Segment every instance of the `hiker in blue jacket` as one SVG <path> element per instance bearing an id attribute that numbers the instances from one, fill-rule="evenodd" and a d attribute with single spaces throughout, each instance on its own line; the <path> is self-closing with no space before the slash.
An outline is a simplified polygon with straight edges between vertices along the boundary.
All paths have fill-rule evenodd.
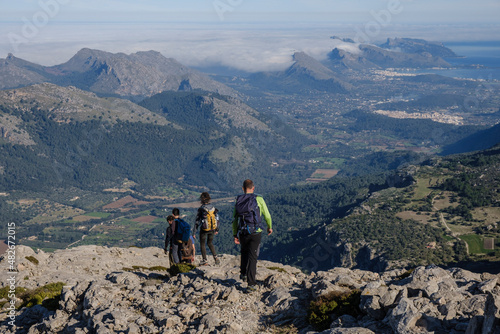
<path id="1" fill-rule="evenodd" d="M 241 245 L 241 254 L 240 279 L 248 282 L 247 292 L 255 291 L 257 287 L 256 277 L 257 263 L 261 238 L 261 234 L 263 229 L 262 218 L 266 222 L 268 236 L 273 232 L 271 215 L 262 196 L 254 194 L 255 187 L 252 180 L 246 179 L 243 184 L 243 195 L 239 195 L 236 199 L 235 207 L 233 215 L 233 230 L 234 242 Z"/>

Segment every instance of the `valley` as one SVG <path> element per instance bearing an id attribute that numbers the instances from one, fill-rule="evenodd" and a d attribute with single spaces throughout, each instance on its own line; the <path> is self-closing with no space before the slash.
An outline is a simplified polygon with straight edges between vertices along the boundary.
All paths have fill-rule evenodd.
<path id="1" fill-rule="evenodd" d="M 186 220 L 192 223 L 200 192 L 210 191 L 222 213 L 222 229 L 216 241 L 219 251 L 233 255 L 239 251 L 231 242 L 231 204 L 243 178 L 252 177 L 270 204 L 278 233 L 266 239 L 261 250 L 264 257 L 312 271 L 342 266 L 373 270 L 433 263 L 444 265 L 466 261 L 499 261 L 500 217 L 498 194 L 479 181 L 485 179 L 498 187 L 498 149 L 490 149 L 500 142 L 500 98 L 498 81 L 452 78 L 431 74 L 414 74 L 414 69 L 450 66 L 440 55 L 447 48 L 409 39 L 388 41 L 386 46 L 362 45 L 357 56 L 334 49 L 322 63 L 302 52 L 293 54 L 294 64 L 285 71 L 257 73 L 246 76 L 209 75 L 191 69 L 154 51 L 125 55 L 84 48 L 64 64 L 48 67 L 26 62 L 12 55 L 1 61 L 0 72 L 4 74 L 0 94 L 0 220 L 15 223 L 21 244 L 47 251 L 83 245 L 162 247 L 166 225 L 165 217 L 175 205 L 181 208 Z M 418 44 L 434 55 L 429 58 L 410 50 Z M 490 189 L 490 198 L 479 200 L 475 189 Z M 442 156 L 446 153 L 465 154 L 463 158 Z M 326 251 L 328 256 L 318 256 L 318 250 Z M 477 156 L 466 154 L 480 150 Z"/>

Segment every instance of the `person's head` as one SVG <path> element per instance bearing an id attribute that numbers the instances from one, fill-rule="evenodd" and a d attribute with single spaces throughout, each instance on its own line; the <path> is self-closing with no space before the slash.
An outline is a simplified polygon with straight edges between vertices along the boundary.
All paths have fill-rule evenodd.
<path id="1" fill-rule="evenodd" d="M 180 213 L 180 210 L 178 208 L 174 208 L 172 211 L 172 215 L 175 217 L 179 217 Z"/>
<path id="2" fill-rule="evenodd" d="M 167 215 L 167 222 L 170 224 L 172 224 L 175 219 L 173 215 L 169 215 L 168 217 Z"/>
<path id="3" fill-rule="evenodd" d="M 244 193 L 253 193 L 255 186 L 252 180 L 248 179 L 246 179 L 243 183 L 243 189 Z"/>
<path id="4" fill-rule="evenodd" d="M 201 204 L 208 204 L 210 202 L 211 198 L 208 192 L 203 192 L 202 194 L 201 192 L 200 198 Z"/>

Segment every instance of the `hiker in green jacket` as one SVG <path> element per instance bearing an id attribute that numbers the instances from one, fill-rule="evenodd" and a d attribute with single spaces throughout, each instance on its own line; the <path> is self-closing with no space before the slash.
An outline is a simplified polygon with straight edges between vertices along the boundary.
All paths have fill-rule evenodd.
<path id="1" fill-rule="evenodd" d="M 262 229 L 267 227 L 268 236 L 273 232 L 271 215 L 262 196 L 254 194 L 255 187 L 252 180 L 246 179 L 243 184 L 243 195 L 239 195 L 236 199 L 232 222 L 234 242 L 241 245 L 241 254 L 240 279 L 248 282 L 247 292 L 251 292 L 256 290 L 257 286 L 256 278 L 257 262 L 261 240 Z M 262 223 L 265 219 L 266 226 Z"/>

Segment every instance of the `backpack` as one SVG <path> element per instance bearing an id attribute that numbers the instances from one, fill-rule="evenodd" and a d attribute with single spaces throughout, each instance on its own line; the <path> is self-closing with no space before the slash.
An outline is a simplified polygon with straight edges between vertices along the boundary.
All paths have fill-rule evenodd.
<path id="1" fill-rule="evenodd" d="M 177 227 L 176 225 L 176 231 L 175 240 L 179 243 L 188 241 L 191 233 L 191 229 L 189 224 L 180 218 L 176 218 Z"/>
<path id="2" fill-rule="evenodd" d="M 238 221 L 238 230 L 240 233 L 251 234 L 258 230 L 261 226 L 261 222 L 262 222 L 259 208 L 256 199 L 257 195 L 253 194 L 246 194 L 240 195 L 236 198 L 235 210 Z"/>
<path id="3" fill-rule="evenodd" d="M 201 229 L 204 231 L 212 231 L 217 229 L 218 225 L 218 217 L 216 214 L 216 209 L 213 207 L 208 208 L 204 206 L 203 207 L 202 220 L 201 225 Z"/>
<path id="4" fill-rule="evenodd" d="M 194 260 L 194 254 L 195 256 L 193 239 L 190 237 L 185 243 L 184 241 L 179 245 L 180 251 L 180 260 L 181 262 L 192 263 Z"/>

